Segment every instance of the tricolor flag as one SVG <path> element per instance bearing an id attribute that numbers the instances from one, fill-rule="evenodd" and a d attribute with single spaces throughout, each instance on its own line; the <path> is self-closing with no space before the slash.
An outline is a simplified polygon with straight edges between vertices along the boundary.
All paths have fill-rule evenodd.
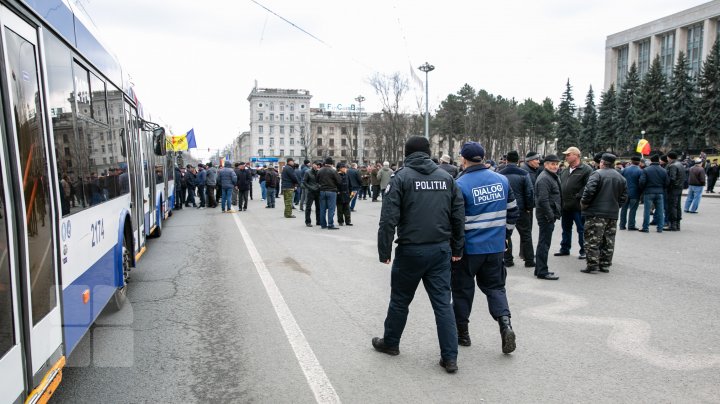
<path id="1" fill-rule="evenodd" d="M 643 155 L 649 155 L 651 150 L 651 147 L 647 139 L 640 139 L 636 148 L 636 152 L 640 153 Z"/>
<path id="2" fill-rule="evenodd" d="M 191 148 L 197 148 L 194 132 L 194 129 L 192 129 L 185 134 L 174 136 L 169 136 L 169 148 L 173 151 L 183 151 L 187 150 Z"/>

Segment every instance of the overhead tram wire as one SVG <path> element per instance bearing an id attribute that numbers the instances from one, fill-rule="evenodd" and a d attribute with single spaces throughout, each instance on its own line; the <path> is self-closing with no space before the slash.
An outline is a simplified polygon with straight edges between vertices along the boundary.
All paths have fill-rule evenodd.
<path id="1" fill-rule="evenodd" d="M 296 24 L 272 10 L 267 7 L 259 2 L 255 0 L 249 0 L 293 27 L 317 41 L 329 48 L 339 53 L 342 53 L 335 48 L 330 44 L 319 38 Z M 345 53 L 344 56 L 361 66 L 369 70 L 374 72 L 378 72 L 378 70 Z M 265 29 L 263 26 L 263 36 Z"/>

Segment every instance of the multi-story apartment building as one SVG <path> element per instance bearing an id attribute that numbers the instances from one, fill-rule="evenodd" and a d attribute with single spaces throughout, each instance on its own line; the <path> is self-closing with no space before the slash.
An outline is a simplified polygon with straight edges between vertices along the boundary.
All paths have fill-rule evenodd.
<path id="1" fill-rule="evenodd" d="M 359 161 L 362 154 L 363 161 L 372 161 L 375 156 L 375 152 L 371 140 L 371 136 L 366 127 L 361 127 L 361 119 L 367 123 L 367 114 L 363 112 L 361 117 L 359 112 L 348 111 L 334 112 L 319 108 L 312 108 L 310 116 L 311 124 L 311 131 L 307 139 L 306 155 L 312 158 L 329 156 L 338 161 Z M 358 142 L 363 144 L 362 150 L 358 148 Z"/>
<path id="2" fill-rule="evenodd" d="M 697 75 L 700 71 L 703 61 L 709 53 L 720 31 L 718 20 L 720 16 L 720 0 L 715 0 L 609 36 L 606 41 L 605 76 L 604 87 L 605 91 L 613 84 L 617 88 L 623 84 L 630 66 L 635 63 L 641 76 L 646 73 L 655 57 L 659 56 L 663 71 L 669 78 L 681 50 L 686 55 L 692 75 Z"/>
<path id="3" fill-rule="evenodd" d="M 281 158 L 291 156 L 299 157 L 303 155 L 301 150 L 305 142 L 306 133 L 310 130 L 310 101 L 312 97 L 309 91 L 296 89 L 280 89 L 260 88 L 254 87 L 247 99 L 250 105 L 250 126 L 249 137 L 247 141 L 249 153 L 246 155 L 242 153 L 241 158 L 250 160 L 254 157 L 276 157 Z"/>

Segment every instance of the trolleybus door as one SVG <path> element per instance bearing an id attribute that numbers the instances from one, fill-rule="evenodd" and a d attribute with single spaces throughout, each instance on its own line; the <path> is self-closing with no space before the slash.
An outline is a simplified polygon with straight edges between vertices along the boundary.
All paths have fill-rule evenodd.
<path id="1" fill-rule="evenodd" d="M 24 391 L 24 377 L 25 372 L 22 357 L 23 351 L 20 314 L 19 315 L 20 300 L 17 288 L 18 282 L 16 269 L 14 241 L 12 237 L 12 216 L 10 211 L 14 205 L 9 197 L 7 161 L 4 157 L 4 153 L 0 153 L 0 217 L 0 402 L 14 402 Z M 5 121 L 0 114 L 0 150 L 5 150 Z M 2 100 L 0 100 L 0 110 L 4 110 Z M 3 93 L 7 93 L 3 87 Z"/>
<path id="2" fill-rule="evenodd" d="M 133 227 L 135 254 L 137 256 L 145 245 L 144 216 L 144 184 L 142 170 L 142 164 L 143 158 L 140 145 L 140 132 L 138 126 L 136 109 L 126 102 L 125 107 L 127 120 L 129 151 L 130 163 L 132 170 L 130 174 L 131 182 L 132 219 Z"/>
<path id="3" fill-rule="evenodd" d="M 13 224 L 16 236 L 17 268 L 22 306 L 19 311 L 22 315 L 23 338 L 27 365 L 32 386 L 40 382 L 31 377 L 43 376 L 62 353 L 62 335 L 59 284 L 56 261 L 56 230 L 55 209 L 52 198 L 49 156 L 47 142 L 45 109 L 38 62 L 38 34 L 36 30 L 7 9 L 0 6 L 0 16 L 3 54 L 2 59 L 4 70 L 3 98 L 5 106 L 5 141 L 8 152 L 8 170 L 4 173 L 8 188 L 12 188 L 13 208 Z"/>
<path id="4" fill-rule="evenodd" d="M 145 182 L 144 195 L 144 209 L 146 230 L 149 231 L 155 223 L 155 206 L 156 194 L 154 164 L 154 155 L 152 149 L 152 132 L 141 129 L 140 133 L 141 145 L 143 156 L 143 172 L 142 174 Z"/>

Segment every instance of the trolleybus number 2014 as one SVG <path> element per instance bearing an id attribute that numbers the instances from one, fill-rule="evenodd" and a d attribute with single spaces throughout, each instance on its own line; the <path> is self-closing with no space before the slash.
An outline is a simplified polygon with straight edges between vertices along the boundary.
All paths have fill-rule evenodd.
<path id="1" fill-rule="evenodd" d="M 104 233 L 104 228 L 103 219 L 100 219 L 95 222 L 91 224 L 92 244 L 92 248 L 99 244 L 104 238 L 105 234 Z"/>

